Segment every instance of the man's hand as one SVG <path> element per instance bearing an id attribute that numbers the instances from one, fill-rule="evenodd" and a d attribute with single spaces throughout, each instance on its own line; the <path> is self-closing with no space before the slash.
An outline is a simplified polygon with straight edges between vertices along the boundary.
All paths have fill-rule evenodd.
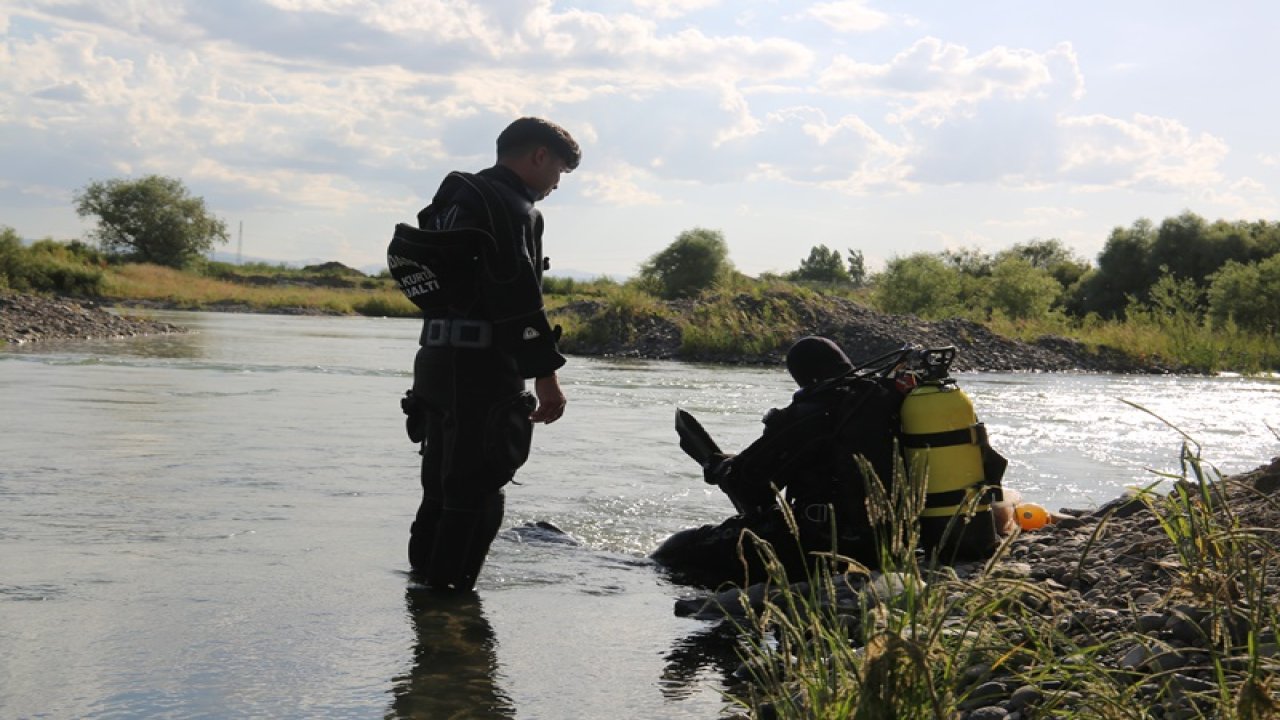
<path id="1" fill-rule="evenodd" d="M 730 475 L 732 467 L 732 462 L 735 456 L 731 454 L 716 453 L 709 460 L 707 464 L 704 468 L 704 480 L 709 484 L 718 485 Z"/>
<path id="2" fill-rule="evenodd" d="M 530 416 L 530 420 L 536 423 L 545 423 L 549 424 L 559 419 L 563 414 L 567 400 L 560 387 L 557 375 L 554 373 L 545 377 L 540 377 L 535 380 L 535 393 L 538 403 L 537 407 Z"/>

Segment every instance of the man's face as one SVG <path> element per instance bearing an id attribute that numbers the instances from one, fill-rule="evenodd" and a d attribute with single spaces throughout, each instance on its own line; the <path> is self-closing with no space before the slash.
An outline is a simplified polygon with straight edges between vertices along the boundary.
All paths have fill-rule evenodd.
<path id="1" fill-rule="evenodd" d="M 530 183 L 530 187 L 536 194 L 538 200 L 544 199 L 557 187 L 562 175 L 569 171 L 567 163 L 556 154 L 546 147 L 540 147 L 533 155 L 533 183 Z"/>

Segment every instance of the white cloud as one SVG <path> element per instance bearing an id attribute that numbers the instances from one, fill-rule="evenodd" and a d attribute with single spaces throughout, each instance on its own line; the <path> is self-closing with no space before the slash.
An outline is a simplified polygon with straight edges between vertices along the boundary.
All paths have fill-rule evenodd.
<path id="1" fill-rule="evenodd" d="M 619 206 L 646 205 L 656 205 L 662 203 L 662 198 L 656 193 L 643 189 L 640 184 L 653 182 L 653 177 L 642 169 L 620 162 L 611 162 L 599 170 L 581 172 L 582 178 L 573 178 L 575 182 L 581 182 L 584 196 L 605 204 Z"/>
<path id="2" fill-rule="evenodd" d="M 840 32 L 849 33 L 862 33 L 874 31 L 886 25 L 891 17 L 886 13 L 869 8 L 867 0 L 839 0 L 834 2 L 815 3 L 806 9 L 800 16 L 812 18 Z"/>
<path id="3" fill-rule="evenodd" d="M 1269 192 L 1264 184 L 1252 178 L 1245 177 L 1229 184 L 1224 190 L 1219 190 L 1217 186 L 1209 185 L 1202 188 L 1198 199 L 1221 208 L 1223 212 L 1230 216 L 1248 218 L 1274 218 L 1280 211 L 1280 206 L 1275 195 Z"/>
<path id="4" fill-rule="evenodd" d="M 1229 149 L 1223 140 L 1208 133 L 1195 133 L 1177 120 L 1136 113 L 1130 121 L 1097 114 L 1061 118 L 1061 126 L 1064 130 L 1061 172 L 1064 178 L 1092 185 L 1109 185 L 1150 189 L 1167 189 L 1205 186 L 1221 182 L 1223 176 L 1219 168 Z"/>
<path id="5" fill-rule="evenodd" d="M 999 47 L 974 55 L 965 47 L 929 37 L 919 41 L 884 64 L 863 63 L 844 55 L 837 56 L 818 78 L 819 87 L 828 92 L 859 97 L 884 97 L 895 103 L 899 109 L 888 118 L 892 122 L 920 121 L 935 126 L 980 102 L 998 98 L 1025 100 L 1033 96 L 1079 98 L 1083 93 L 1083 82 L 1074 51 L 1069 43 L 1061 43 L 1045 53 Z"/>
<path id="6" fill-rule="evenodd" d="M 889 192 L 909 191 L 914 187 L 905 179 L 909 168 L 903 163 L 909 149 L 889 140 L 856 115 L 843 116 L 832 122 L 819 107 L 801 106 L 776 111 L 767 116 L 767 134 L 757 154 L 761 161 L 756 176 L 816 185 L 848 194 L 861 194 L 878 191 Z"/>
<path id="7" fill-rule="evenodd" d="M 635 6 L 660 18 L 667 19 L 680 17 L 696 11 L 713 7 L 720 4 L 720 0 L 632 0 Z"/>
<path id="8" fill-rule="evenodd" d="M 1045 206 L 1023 208 L 1016 216 L 992 219 L 987 220 L 984 224 L 990 226 L 1008 228 L 1055 227 L 1067 222 L 1081 218 L 1085 215 L 1084 211 L 1074 207 Z"/>
<path id="9" fill-rule="evenodd" d="M 30 187 L 51 198 L 110 175 L 158 172 L 185 178 L 213 207 L 255 218 L 301 212 L 315 225 L 382 213 L 400 216 L 427 196 L 448 169 L 476 169 L 492 161 L 494 136 L 513 116 L 536 113 L 566 125 L 584 147 L 584 165 L 556 196 L 605 215 L 617 207 L 639 215 L 661 206 L 667 222 L 705 212 L 728 213 L 745 201 L 767 218 L 786 214 L 773 204 L 781 195 L 813 203 L 808 213 L 881 213 L 933 204 L 939 196 L 990 193 L 1010 199 L 1008 209 L 954 202 L 969 226 L 999 231 L 1085 222 L 1057 205 L 1088 214 L 1097 196 L 1143 195 L 1180 208 L 1199 202 L 1257 210 L 1271 203 L 1265 186 L 1226 174 L 1227 143 L 1211 121 L 1180 113 L 1166 94 L 1161 117 L 1145 113 L 1142 97 L 1106 87 L 1084 107 L 1084 77 L 1075 48 L 1096 48 L 1074 31 L 1054 35 L 1078 41 L 1040 49 L 988 43 L 988 37 L 1018 38 L 1000 28 L 973 34 L 930 11 L 921 23 L 939 36 L 893 46 L 907 19 L 856 0 L 738 5 L 710 0 L 585 0 L 571 5 L 543 0 L 26 0 L 0 9 L 0 199 L 7 216 L 17 217 Z M 1116 59 L 1091 52 L 1088 65 L 1110 80 Z M 1249 150 L 1263 164 L 1280 164 L 1280 155 Z"/>

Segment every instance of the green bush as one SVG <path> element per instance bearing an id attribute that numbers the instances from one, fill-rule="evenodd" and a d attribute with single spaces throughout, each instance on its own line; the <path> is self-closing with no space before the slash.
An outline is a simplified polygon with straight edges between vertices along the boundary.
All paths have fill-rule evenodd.
<path id="1" fill-rule="evenodd" d="M 1013 319 L 1031 319 L 1045 317 L 1061 292 L 1063 286 L 1046 270 L 1035 267 L 1027 260 L 1017 257 L 1007 257 L 998 261 L 992 270 L 990 299 L 991 309 Z"/>
<path id="2" fill-rule="evenodd" d="M 1207 293 L 1210 316 L 1217 327 L 1223 327 L 1232 320 L 1239 328 L 1255 332 L 1273 332 L 1280 317 L 1280 254 L 1259 262 L 1245 264 L 1229 260 L 1213 277 Z"/>
<path id="3" fill-rule="evenodd" d="M 38 241 L 29 247 L 24 247 L 13 228 L 3 226 L 0 230 L 0 288 L 26 292 L 44 292 L 80 296 L 96 296 L 102 293 L 104 275 L 102 268 L 105 263 L 97 251 L 78 241 L 61 243 L 48 239 Z"/>
<path id="4" fill-rule="evenodd" d="M 721 231 L 696 228 L 681 233 L 668 247 L 651 257 L 641 268 L 640 278 L 656 286 L 660 295 L 668 299 L 691 297 L 713 286 L 728 275 L 733 269 L 728 257 L 728 248 Z"/>
<path id="5" fill-rule="evenodd" d="M 22 275 L 20 267 L 25 253 L 20 239 L 12 227 L 0 226 L 0 290 L 15 289 L 15 279 Z"/>
<path id="6" fill-rule="evenodd" d="M 25 268 L 27 289 L 34 291 L 86 297 L 93 297 L 102 294 L 104 275 L 102 269 L 95 267 L 61 259 L 55 256 L 38 253 L 31 253 Z"/>
<path id="7" fill-rule="evenodd" d="M 873 297 L 876 304 L 882 311 L 898 314 L 914 314 L 924 318 L 937 318 L 958 312 L 961 308 L 961 276 L 959 271 L 948 266 L 941 257 L 927 253 L 918 253 L 905 257 L 896 257 L 889 260 L 885 271 L 876 277 L 876 288 Z"/>
<path id="8" fill-rule="evenodd" d="M 665 310 L 653 296 L 631 284 L 614 289 L 602 298 L 599 311 L 586 318 L 565 323 L 564 348 L 571 352 L 576 348 L 584 346 L 611 345 L 615 343 L 629 343 L 636 339 L 637 328 L 646 321 L 665 316 Z"/>

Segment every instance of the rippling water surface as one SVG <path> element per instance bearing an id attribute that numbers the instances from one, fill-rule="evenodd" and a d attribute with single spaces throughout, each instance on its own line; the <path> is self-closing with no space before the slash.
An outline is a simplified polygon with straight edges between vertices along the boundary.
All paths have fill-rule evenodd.
<path id="1" fill-rule="evenodd" d="M 762 411 L 787 403 L 791 387 L 784 371 L 572 358 L 561 376 L 571 403 L 564 420 L 535 432 L 534 456 L 508 494 L 507 528 L 495 543 L 476 599 L 445 601 L 415 590 L 405 573 L 403 546 L 418 497 L 415 448 L 405 440 L 397 400 L 407 386 L 418 328 L 414 321 L 161 312 L 161 318 L 194 328 L 192 335 L 39 345 L 0 352 L 0 717 L 321 717 L 710 718 L 721 713 L 720 680 L 732 663 L 699 622 L 672 616 L 672 602 L 683 593 L 645 561 L 645 554 L 671 531 L 725 517 L 730 505 L 707 487 L 677 445 L 671 422 L 676 405 L 692 411 L 725 448 L 738 448 L 757 436 Z M 1090 507 L 1155 478 L 1147 469 L 1175 471 L 1182 431 L 1204 446 L 1203 455 L 1227 472 L 1251 469 L 1280 452 L 1280 382 L 1260 379 L 984 374 L 961 376 L 998 449 L 1012 460 L 1006 484 L 1051 507 Z M 578 546 L 532 540 L 511 529 L 535 520 L 551 520 L 580 541 Z M 1138 403 L 1178 429 L 1125 403 Z"/>

